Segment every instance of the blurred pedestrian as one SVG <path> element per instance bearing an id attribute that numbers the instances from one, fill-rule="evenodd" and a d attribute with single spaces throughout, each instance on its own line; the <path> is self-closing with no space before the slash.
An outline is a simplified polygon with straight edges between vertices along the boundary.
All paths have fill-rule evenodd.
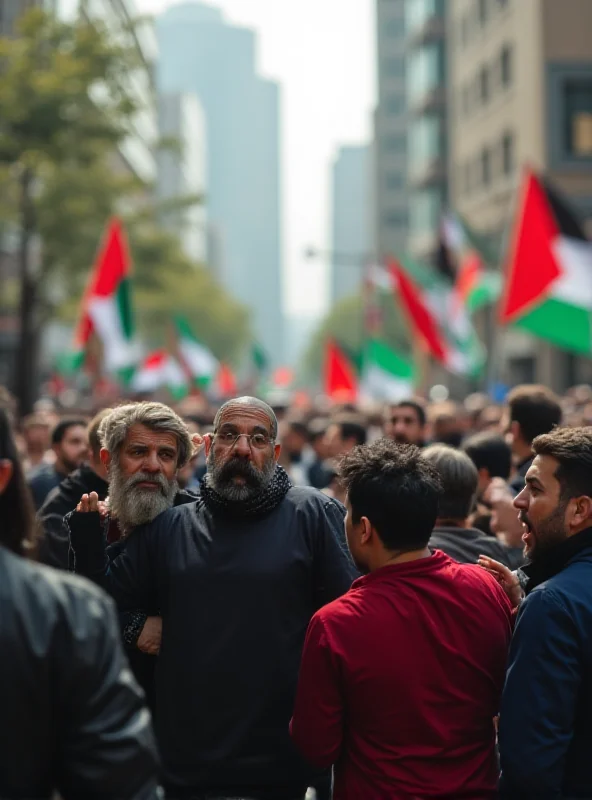
<path id="1" fill-rule="evenodd" d="M 479 477 L 476 467 L 466 454 L 449 446 L 440 444 L 428 446 L 423 453 L 425 459 L 434 466 L 442 482 L 443 492 L 439 500 L 438 515 L 430 540 L 430 547 L 441 550 L 457 562 L 476 564 L 479 556 L 485 554 L 505 564 L 509 564 L 508 551 L 496 539 L 471 526 L 469 520 L 474 507 Z"/>
<path id="2" fill-rule="evenodd" d="M 60 420 L 51 433 L 51 447 L 55 456 L 53 464 L 44 464 L 38 467 L 29 477 L 29 485 L 31 489 L 36 510 L 40 509 L 50 492 L 60 484 L 68 475 L 76 470 L 88 459 L 89 451 L 87 429 L 87 422 L 81 418 L 68 418 Z"/>
<path id="3" fill-rule="evenodd" d="M 65 800 L 100 797 L 109 800 L 156 800 L 159 796 L 156 783 L 157 755 L 148 713 L 144 707 L 142 694 L 131 675 L 121 648 L 113 604 L 105 595 L 87 582 L 32 563 L 24 557 L 33 540 L 34 510 L 4 409 L 0 409 L 0 597 L 2 612 L 0 616 L 0 701 L 2 712 L 0 719 L 0 796 L 7 798 L 52 798 L 56 793 Z"/>
<path id="4" fill-rule="evenodd" d="M 458 564 L 440 551 L 431 552 L 427 546 L 437 516 L 441 485 L 437 472 L 416 447 L 399 445 L 384 439 L 369 446 L 357 448 L 342 460 L 342 478 L 348 490 L 346 527 L 347 539 L 354 561 L 364 576 L 355 582 L 348 593 L 315 613 L 307 632 L 291 729 L 293 740 L 306 759 L 320 767 L 335 766 L 334 800 L 359 800 L 363 798 L 496 798 L 498 774 L 495 747 L 494 717 L 497 713 L 511 631 L 511 604 L 495 580 L 475 566 Z"/>
<path id="5" fill-rule="evenodd" d="M 420 402 L 413 400 L 405 400 L 390 406 L 385 410 L 384 431 L 384 436 L 401 444 L 413 444 L 419 447 L 423 446 L 425 442 L 427 419 L 425 408 Z"/>

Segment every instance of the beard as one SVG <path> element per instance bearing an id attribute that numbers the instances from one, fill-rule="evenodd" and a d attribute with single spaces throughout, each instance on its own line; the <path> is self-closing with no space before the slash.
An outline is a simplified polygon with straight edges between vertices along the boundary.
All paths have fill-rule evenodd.
<path id="1" fill-rule="evenodd" d="M 273 458 L 266 462 L 261 470 L 257 468 L 250 462 L 236 456 L 222 462 L 214 456 L 214 449 L 212 448 L 207 458 L 207 466 L 210 485 L 219 495 L 229 502 L 234 503 L 244 503 L 260 495 L 268 487 L 276 468 L 276 464 Z M 237 483 L 234 478 L 243 478 L 241 482 Z"/>
<path id="2" fill-rule="evenodd" d="M 566 504 L 560 502 L 557 508 L 535 526 L 531 521 L 526 512 L 521 512 L 519 516 L 520 520 L 527 525 L 529 533 L 534 541 L 530 546 L 526 543 L 523 554 L 532 562 L 538 562 L 545 559 L 553 549 L 567 538 L 564 526 Z"/>
<path id="3" fill-rule="evenodd" d="M 127 533 L 130 529 L 150 522 L 164 511 L 173 506 L 175 496 L 178 490 L 178 484 L 176 479 L 169 481 L 164 475 L 141 472 L 125 477 L 118 463 L 112 463 L 109 476 L 109 508 L 118 522 L 123 532 Z M 158 485 L 158 489 L 147 489 L 137 485 L 143 482 L 150 482 Z"/>

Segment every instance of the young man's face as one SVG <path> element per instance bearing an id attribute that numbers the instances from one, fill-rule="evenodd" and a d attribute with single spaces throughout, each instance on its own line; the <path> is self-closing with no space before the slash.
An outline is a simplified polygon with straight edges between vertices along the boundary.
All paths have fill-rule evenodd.
<path id="1" fill-rule="evenodd" d="M 419 445 L 423 444 L 425 433 L 424 427 L 422 426 L 416 409 L 411 406 L 402 406 L 390 408 L 385 419 L 384 430 L 385 436 L 401 444 L 412 444 Z"/>
<path id="2" fill-rule="evenodd" d="M 557 460 L 550 456 L 536 456 L 526 475 L 526 486 L 515 499 L 514 503 L 524 527 L 523 539 L 525 556 L 532 560 L 536 560 L 569 536 L 568 520 L 570 501 L 561 499 L 561 486 L 555 475 L 559 465 Z"/>
<path id="3" fill-rule="evenodd" d="M 57 458 L 68 472 L 72 472 L 83 464 L 89 457 L 89 447 L 86 427 L 82 425 L 72 425 L 67 429 L 61 442 L 54 446 L 55 453 Z"/>

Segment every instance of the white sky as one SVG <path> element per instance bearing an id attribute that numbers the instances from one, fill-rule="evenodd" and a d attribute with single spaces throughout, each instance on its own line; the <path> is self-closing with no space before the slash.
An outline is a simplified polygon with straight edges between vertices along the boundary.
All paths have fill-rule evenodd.
<path id="1" fill-rule="evenodd" d="M 326 249 L 330 247 L 329 178 L 332 159 L 339 145 L 370 141 L 375 92 L 374 0 L 205 0 L 224 10 L 229 21 L 251 27 L 259 33 L 259 70 L 262 75 L 276 79 L 282 84 L 283 98 L 282 120 L 284 271 L 284 304 L 289 314 L 317 314 L 326 307 L 327 273 L 325 261 L 307 261 L 302 254 L 308 245 Z M 175 0 L 135 0 L 140 12 L 157 13 L 174 4 Z"/>

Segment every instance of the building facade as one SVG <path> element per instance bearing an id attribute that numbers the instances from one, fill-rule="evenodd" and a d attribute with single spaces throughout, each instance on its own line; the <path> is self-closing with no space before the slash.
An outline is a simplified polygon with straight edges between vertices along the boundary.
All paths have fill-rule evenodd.
<path id="1" fill-rule="evenodd" d="M 161 93 L 158 98 L 159 130 L 162 139 L 173 138 L 173 146 L 160 151 L 157 158 L 158 168 L 157 192 L 159 200 L 166 206 L 166 201 L 182 198 L 201 198 L 201 202 L 192 204 L 179 210 L 172 209 L 163 211 L 163 224 L 177 236 L 185 253 L 193 262 L 206 263 L 208 241 L 205 199 L 207 194 L 206 173 L 206 147 L 204 114 L 198 99 L 195 95 L 179 93 Z"/>
<path id="2" fill-rule="evenodd" d="M 217 253 L 223 255 L 223 263 L 216 268 L 227 289 L 250 309 L 255 333 L 270 354 L 273 363 L 280 364 L 283 358 L 283 317 L 281 303 L 282 248 L 281 241 L 280 146 L 280 88 L 277 83 L 261 78 L 255 69 L 256 39 L 253 31 L 229 24 L 217 9 L 198 3 L 170 7 L 157 21 L 160 56 L 158 80 L 160 92 L 196 93 L 204 110 L 208 148 L 207 171 L 207 209 Z"/>
<path id="3" fill-rule="evenodd" d="M 371 257 L 372 249 L 370 208 L 371 198 L 371 151 L 367 145 L 341 147 L 336 155 L 332 168 L 331 185 L 332 189 L 331 206 L 331 249 L 332 257 L 330 291 L 330 304 L 332 305 L 345 297 L 353 295 L 360 290 L 364 263 Z"/>
<path id="4" fill-rule="evenodd" d="M 405 0 L 406 49 L 407 137 L 408 231 L 407 250 L 416 257 L 431 260 L 437 248 L 437 238 L 441 217 L 446 207 L 448 191 L 447 168 L 446 81 L 445 0 Z"/>
<path id="5" fill-rule="evenodd" d="M 592 2 L 584 0 L 449 0 L 447 25 L 449 86 L 449 160 L 451 203 L 473 228 L 499 242 L 506 238 L 523 164 L 545 172 L 583 219 L 592 218 L 592 26 Z M 561 389 L 580 381 L 592 381 L 591 361 L 575 358 L 513 330 L 502 334 L 498 343 L 501 374 L 508 384 L 536 380 Z"/>
<path id="6" fill-rule="evenodd" d="M 377 0 L 376 12 L 377 28 L 377 54 L 378 104 L 375 112 L 373 154 L 373 194 L 372 213 L 374 220 L 374 251 L 378 257 L 404 250 L 407 244 L 408 216 L 407 189 L 407 127 L 406 104 L 406 53 L 405 0 Z"/>

